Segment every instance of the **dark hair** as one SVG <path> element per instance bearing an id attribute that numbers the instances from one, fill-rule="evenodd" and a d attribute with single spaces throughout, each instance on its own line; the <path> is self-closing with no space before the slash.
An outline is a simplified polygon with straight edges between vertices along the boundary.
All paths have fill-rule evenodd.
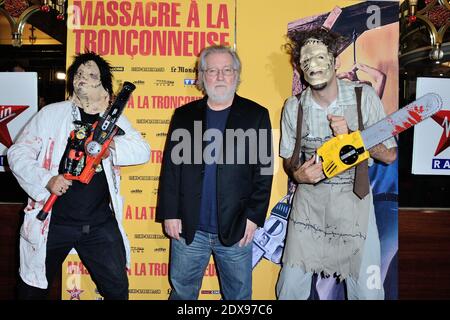
<path id="1" fill-rule="evenodd" d="M 67 91 L 69 96 L 72 96 L 74 91 L 73 83 L 74 77 L 79 67 L 89 61 L 94 61 L 98 67 L 100 71 L 100 79 L 103 87 L 111 96 L 113 93 L 112 80 L 113 76 L 111 70 L 111 65 L 99 55 L 94 52 L 85 52 L 87 53 L 79 54 L 73 58 L 74 60 L 68 69 L 67 74 L 67 81 L 66 85 Z"/>
<path id="2" fill-rule="evenodd" d="M 317 28 L 309 30 L 295 30 L 289 31 L 287 35 L 289 42 L 285 46 L 288 52 L 291 56 L 291 61 L 296 68 L 298 68 L 300 58 L 301 54 L 300 53 L 303 46 L 308 39 L 313 38 L 322 41 L 327 48 L 330 53 L 335 57 L 340 53 L 339 50 L 344 47 L 348 40 L 347 38 L 339 34 L 324 28 Z"/>

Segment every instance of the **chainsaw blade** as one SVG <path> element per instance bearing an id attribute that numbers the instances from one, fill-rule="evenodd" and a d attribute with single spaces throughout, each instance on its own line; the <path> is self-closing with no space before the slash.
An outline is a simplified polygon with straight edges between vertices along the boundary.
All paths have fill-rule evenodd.
<path id="1" fill-rule="evenodd" d="M 411 103 L 374 124 L 361 132 L 361 135 L 366 151 L 378 144 L 402 132 L 438 112 L 442 107 L 442 100 L 440 96 L 434 93 L 428 93 Z"/>

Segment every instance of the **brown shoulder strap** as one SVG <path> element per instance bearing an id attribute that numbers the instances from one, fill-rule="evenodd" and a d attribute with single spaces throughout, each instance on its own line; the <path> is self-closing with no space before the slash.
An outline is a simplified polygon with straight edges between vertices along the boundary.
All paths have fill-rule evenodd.
<path id="1" fill-rule="evenodd" d="M 362 87 L 355 87 L 356 98 L 357 102 L 357 106 L 358 124 L 358 130 L 362 131 L 364 129 L 362 116 L 361 105 Z"/>
<path id="2" fill-rule="evenodd" d="M 357 165 L 355 169 L 355 176 L 353 192 L 362 200 L 369 192 L 368 162 L 367 159 L 366 160 Z M 358 124 L 358 128 L 361 132 L 364 129 L 362 117 L 361 105 L 362 87 L 355 87 L 356 98 L 357 102 Z"/>
<path id="3" fill-rule="evenodd" d="M 290 164 L 291 168 L 297 169 L 300 163 L 300 159 L 299 154 L 300 156 L 301 138 L 302 129 L 303 117 L 303 112 L 300 98 L 301 94 L 297 94 L 296 96 L 298 101 L 298 110 L 297 121 L 296 138 L 295 145 L 292 157 L 291 158 Z"/>

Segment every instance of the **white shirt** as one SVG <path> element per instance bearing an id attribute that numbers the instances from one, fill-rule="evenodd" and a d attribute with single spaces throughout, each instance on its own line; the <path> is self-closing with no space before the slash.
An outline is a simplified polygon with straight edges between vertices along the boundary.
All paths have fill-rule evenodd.
<path id="1" fill-rule="evenodd" d="M 36 216 L 42 208 L 50 194 L 46 187 L 49 180 L 54 176 L 58 175 L 59 162 L 64 152 L 70 132 L 74 129 L 73 120 L 73 112 L 80 119 L 78 108 L 73 109 L 71 101 L 65 101 L 46 106 L 33 117 L 30 122 L 26 125 L 14 144 L 9 149 L 7 155 L 10 168 L 20 185 L 29 196 L 28 204 L 24 210 L 25 214 L 23 223 L 20 230 L 20 275 L 24 282 L 32 286 L 45 289 L 48 285 L 45 271 L 46 245 L 51 214 L 43 221 L 38 220 Z M 140 164 L 150 160 L 150 148 L 139 132 L 134 129 L 123 114 L 118 120 L 117 125 L 125 131 L 125 135 L 114 137 L 115 150 L 111 150 L 111 155 L 102 161 L 111 197 L 111 207 L 115 214 L 124 242 L 127 258 L 127 265 L 130 266 L 130 247 L 122 225 L 123 200 L 120 194 L 120 172 L 118 166 Z"/>

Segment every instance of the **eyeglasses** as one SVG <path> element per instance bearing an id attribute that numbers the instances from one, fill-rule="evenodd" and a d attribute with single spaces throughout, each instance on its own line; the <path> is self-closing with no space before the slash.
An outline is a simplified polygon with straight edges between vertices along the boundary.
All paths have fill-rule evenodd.
<path id="1" fill-rule="evenodd" d="M 236 70 L 231 67 L 226 67 L 223 69 L 209 68 L 204 70 L 205 74 L 209 77 L 217 77 L 220 72 L 224 75 L 222 76 L 229 76 L 233 75 Z"/>

